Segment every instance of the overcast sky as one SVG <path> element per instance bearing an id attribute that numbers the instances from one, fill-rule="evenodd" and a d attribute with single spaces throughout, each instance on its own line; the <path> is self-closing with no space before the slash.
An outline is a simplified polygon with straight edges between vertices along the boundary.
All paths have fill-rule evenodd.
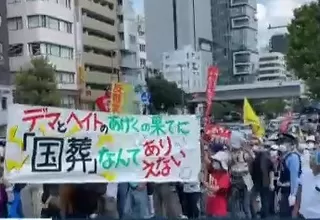
<path id="1" fill-rule="evenodd" d="M 283 25 L 287 25 L 290 21 L 293 15 L 293 9 L 300 6 L 301 4 L 310 2 L 313 0 L 258 0 L 257 15 L 259 22 L 259 38 L 258 36 L 259 42 L 259 46 L 264 46 L 267 44 L 270 37 L 273 33 L 281 33 L 286 32 L 285 28 L 274 30 L 268 30 L 267 28 L 270 23 L 272 26 Z M 139 14 L 143 13 L 143 0 L 133 0 L 136 9 Z"/>

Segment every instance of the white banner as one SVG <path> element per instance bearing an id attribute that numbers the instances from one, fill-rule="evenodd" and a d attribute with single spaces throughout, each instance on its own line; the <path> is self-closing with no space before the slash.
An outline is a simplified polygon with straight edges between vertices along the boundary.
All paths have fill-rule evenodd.
<path id="1" fill-rule="evenodd" d="M 145 181 L 156 182 L 181 181 L 186 182 L 197 182 L 200 169 L 200 148 L 199 144 L 200 134 L 200 122 L 194 115 L 174 115 L 170 116 L 158 115 L 118 115 L 100 112 L 86 111 L 59 108 L 31 106 L 14 104 L 8 108 L 8 118 L 7 141 L 5 159 L 5 176 L 11 183 L 72 183 L 95 182 L 141 182 Z"/>

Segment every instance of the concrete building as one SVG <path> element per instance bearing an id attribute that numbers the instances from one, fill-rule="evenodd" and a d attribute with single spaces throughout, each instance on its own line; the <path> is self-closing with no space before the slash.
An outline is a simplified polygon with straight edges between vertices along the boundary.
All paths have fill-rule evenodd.
<path id="1" fill-rule="evenodd" d="M 9 59 L 8 55 L 9 43 L 8 35 L 7 20 L 7 10 L 6 1 L 0 1 L 0 84 L 5 85 L 9 85 L 10 83 Z"/>
<path id="2" fill-rule="evenodd" d="M 219 77 L 219 84 L 239 84 L 252 81 L 254 79 L 253 75 L 256 71 L 257 67 L 256 65 L 258 60 L 257 39 L 257 25 L 256 10 L 257 4 L 256 0 L 235 0 L 225 1 L 211 0 L 211 7 L 213 46 L 213 60 L 219 67 L 221 73 Z"/>
<path id="3" fill-rule="evenodd" d="M 138 30 L 135 10 L 134 10 L 132 0 L 118 0 L 119 8 L 120 13 L 118 14 L 119 22 L 120 49 L 121 53 L 121 60 L 120 64 L 121 68 L 121 72 L 123 73 L 123 81 L 132 84 L 137 84 L 136 80 L 137 80 L 140 71 L 138 67 L 138 54 L 139 50 L 138 39 Z"/>
<path id="4" fill-rule="evenodd" d="M 75 39 L 74 10 L 74 0 L 54 0 L 40 1 L 18 0 L 7 0 L 7 25 L 9 32 L 9 57 L 10 71 L 14 73 L 20 70 L 21 67 L 28 64 L 33 57 L 41 55 L 47 57 L 56 68 L 58 87 L 61 91 L 62 95 L 62 105 L 66 107 L 74 108 L 78 99 L 76 68 Z"/>
<path id="5" fill-rule="evenodd" d="M 283 54 L 287 54 L 288 48 L 288 35 L 286 34 L 276 34 L 272 36 L 271 35 L 270 42 L 270 52 L 278 52 Z"/>
<path id="6" fill-rule="evenodd" d="M 9 59 L 8 55 L 9 45 L 8 33 L 7 22 L 7 8 L 6 1 L 0 1 L 0 85 L 1 83 L 0 90 L 0 136 L 5 136 L 6 129 L 4 125 L 8 124 L 7 123 L 7 108 L 9 104 L 13 103 L 13 99 L 12 90 L 10 86 L 9 87 L 10 82 Z"/>
<path id="7" fill-rule="evenodd" d="M 289 79 L 290 79 L 290 75 L 286 68 L 285 58 L 284 54 L 276 52 L 271 52 L 273 53 L 269 53 L 261 54 L 259 58 L 259 69 L 257 79 L 257 81 L 272 81 L 270 80 L 285 81 Z"/>
<path id="8" fill-rule="evenodd" d="M 146 20 L 146 50 L 148 59 L 154 66 L 154 68 L 162 69 L 162 54 L 165 52 L 183 49 L 187 45 L 192 45 L 195 51 L 204 51 L 202 52 L 208 56 L 202 55 L 203 59 L 207 59 L 204 63 L 212 64 L 212 50 L 211 11 L 211 4 L 210 0 L 148 0 L 144 2 L 144 8 Z"/>
<path id="9" fill-rule="evenodd" d="M 179 88 L 183 89 L 187 93 L 191 93 L 198 92 L 202 91 L 202 78 L 200 73 L 202 68 L 201 53 L 195 51 L 191 45 L 183 47 L 183 49 L 170 52 L 163 53 L 163 66 L 162 71 L 164 78 L 171 82 L 175 82 Z"/>
<path id="10" fill-rule="evenodd" d="M 121 8 L 116 0 L 99 0 L 95 1 L 87 0 L 76 0 L 76 15 L 80 27 L 76 37 L 78 45 L 77 52 L 81 58 L 80 61 L 84 67 L 87 75 L 85 85 L 83 85 L 81 96 L 82 107 L 92 109 L 96 98 L 104 94 L 104 90 L 110 87 L 111 83 L 121 80 L 120 63 L 121 56 L 119 49 L 120 42 L 119 39 L 117 13 L 121 16 Z"/>

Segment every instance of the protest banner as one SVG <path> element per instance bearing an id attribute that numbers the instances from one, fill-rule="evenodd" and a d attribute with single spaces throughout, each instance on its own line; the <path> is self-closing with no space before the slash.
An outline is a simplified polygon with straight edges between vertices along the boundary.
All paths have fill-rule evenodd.
<path id="1" fill-rule="evenodd" d="M 171 116 L 157 115 L 120 115 L 102 112 L 82 111 L 78 110 L 48 107 L 31 106 L 15 104 L 8 107 L 8 114 L 7 142 L 5 158 L 5 176 L 11 183 L 72 183 L 95 182 L 173 182 L 177 181 L 190 182 L 197 181 L 200 170 L 200 148 L 199 144 L 200 134 L 200 122 L 194 115 L 175 115 Z"/>

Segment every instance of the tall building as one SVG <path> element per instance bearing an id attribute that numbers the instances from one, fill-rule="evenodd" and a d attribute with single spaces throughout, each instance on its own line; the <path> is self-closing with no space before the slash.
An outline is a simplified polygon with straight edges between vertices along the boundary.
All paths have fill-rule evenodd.
<path id="1" fill-rule="evenodd" d="M 286 34 L 276 34 L 272 36 L 270 40 L 270 52 L 278 52 L 280 53 L 287 54 L 288 48 L 288 35 Z"/>
<path id="2" fill-rule="evenodd" d="M 252 76 L 256 71 L 257 67 L 256 65 L 258 60 L 257 39 L 257 25 L 256 10 L 257 4 L 256 0 L 235 0 L 225 1 L 211 0 L 212 29 L 213 45 L 213 60 L 218 66 L 220 70 L 219 83 L 222 84 L 229 84 L 249 82 L 254 77 Z"/>
<path id="3" fill-rule="evenodd" d="M 135 84 L 135 80 L 137 79 L 139 72 L 138 66 L 137 64 L 139 47 L 138 44 L 138 36 L 137 27 L 136 14 L 131 0 L 118 0 L 119 7 L 119 11 L 118 15 L 119 25 L 120 47 L 121 57 L 120 67 L 123 74 L 123 80 L 128 83 Z"/>
<path id="4" fill-rule="evenodd" d="M 74 9 L 74 0 L 50 0 L 44 1 L 36 0 L 32 1 L 26 0 L 7 0 L 7 26 L 9 30 L 9 55 L 10 71 L 14 73 L 20 70 L 20 68 L 29 63 L 33 57 L 41 55 L 47 57 L 51 63 L 55 66 L 58 85 L 62 95 L 62 105 L 66 107 L 74 108 L 79 99 L 76 81 L 77 80 L 76 73 L 77 68 L 76 65 L 75 40 Z"/>
<path id="5" fill-rule="evenodd" d="M 204 62 L 212 65 L 211 45 L 212 41 L 211 20 L 211 5 L 210 0 L 146 0 L 144 3 L 144 9 L 146 18 L 146 49 L 148 60 L 153 64 L 155 68 L 161 68 L 162 55 L 164 52 L 183 49 L 187 45 L 192 45 L 195 51 L 203 51 L 203 53 L 209 55 L 202 57 L 209 59 Z"/>
<path id="6" fill-rule="evenodd" d="M 76 37 L 78 46 L 77 51 L 80 61 L 84 66 L 86 73 L 86 80 L 85 85 L 83 85 L 81 96 L 82 107 L 92 109 L 96 98 L 104 94 L 104 90 L 110 88 L 111 83 L 119 81 L 121 77 L 120 67 L 121 55 L 119 49 L 119 38 L 117 13 L 121 13 L 119 9 L 118 2 L 115 0 L 104 1 L 80 0 L 76 0 L 76 16 L 79 23 L 79 30 Z"/>
<path id="7" fill-rule="evenodd" d="M 9 85 L 10 81 L 9 60 L 8 54 L 9 44 L 8 34 L 7 21 L 7 8 L 6 1 L 0 1 L 0 136 L 5 136 L 5 132 L 6 128 L 2 126 L 7 125 L 7 108 L 9 104 L 13 103 L 12 89 Z"/>
<path id="8" fill-rule="evenodd" d="M 190 44 L 182 49 L 163 53 L 163 65 L 162 72 L 165 79 L 171 82 L 175 82 L 179 88 L 183 89 L 187 93 L 202 92 L 202 81 L 201 83 L 202 78 L 200 73 L 202 68 L 200 67 L 202 66 L 201 53 L 194 50 L 194 49 Z"/>
<path id="9" fill-rule="evenodd" d="M 0 84 L 4 85 L 8 85 L 11 83 L 10 82 L 9 59 L 7 51 L 8 51 L 9 43 L 8 35 L 7 20 L 7 10 L 6 1 L 0 1 Z"/>
<path id="10" fill-rule="evenodd" d="M 286 68 L 285 59 L 285 58 L 284 54 L 276 52 L 271 52 L 273 53 L 268 53 L 260 54 L 259 61 L 259 69 L 257 79 L 257 81 L 274 81 L 272 80 L 284 81 L 290 78 L 290 75 Z"/>

